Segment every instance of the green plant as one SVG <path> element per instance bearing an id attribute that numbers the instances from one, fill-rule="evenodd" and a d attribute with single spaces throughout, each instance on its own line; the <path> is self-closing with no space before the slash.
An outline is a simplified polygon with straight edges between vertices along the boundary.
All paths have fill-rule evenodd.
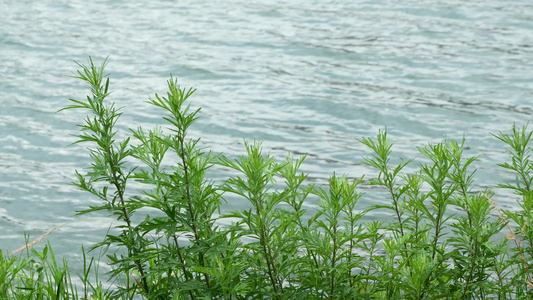
<path id="1" fill-rule="evenodd" d="M 92 257 L 87 265 L 86 254 L 82 247 L 82 251 L 84 262 L 83 273 L 78 276 L 83 285 L 80 289 L 73 279 L 66 260 L 59 264 L 49 242 L 44 247 L 42 251 L 38 251 L 28 247 L 26 256 L 3 255 L 0 250 L 0 299 L 96 299 L 110 299 L 111 297 L 109 292 L 105 290 L 98 277 L 98 269 L 90 271 L 95 261 Z M 91 272 L 95 273 L 96 277 L 96 281 L 90 280 Z"/>
<path id="2" fill-rule="evenodd" d="M 512 134 L 505 134 L 501 132 L 494 136 L 512 148 L 508 151 L 511 163 L 502 163 L 498 165 L 505 169 L 509 170 L 515 174 L 515 183 L 505 182 L 499 185 L 500 188 L 508 189 L 512 190 L 514 194 L 520 197 L 517 203 L 521 209 L 518 211 L 505 211 L 501 218 L 506 222 L 508 218 L 516 224 L 516 228 L 514 231 L 509 227 L 510 232 L 509 239 L 514 241 L 515 246 L 509 256 L 512 265 L 516 267 L 512 281 L 516 288 L 518 295 L 524 298 L 533 297 L 533 285 L 530 270 L 532 268 L 531 259 L 533 256 L 533 229 L 532 225 L 533 219 L 533 179 L 532 175 L 533 161 L 530 160 L 531 146 L 529 145 L 533 132 L 527 130 L 527 126 L 523 126 L 520 130 L 515 124 L 512 129 Z"/>
<path id="3" fill-rule="evenodd" d="M 79 212 L 85 214 L 100 211 L 115 217 L 118 222 L 92 250 L 101 249 L 97 257 L 89 257 L 82 246 L 84 264 L 78 280 L 73 280 L 67 262 L 57 260 L 49 243 L 40 251 L 30 248 L 42 237 L 20 249 L 28 249 L 26 257 L 0 254 L 0 299 L 394 299 L 525 299 L 533 297 L 530 271 L 533 254 L 533 180 L 529 141 L 533 133 L 513 126 L 512 134 L 499 133 L 495 136 L 510 147 L 510 162 L 499 165 L 515 174 L 515 182 L 503 182 L 499 187 L 512 190 L 519 198 L 517 211 L 502 211 L 492 202 L 493 189 L 477 190 L 471 168 L 477 157 L 463 157 L 465 141 L 447 141 L 418 148 L 423 160 L 416 171 L 406 172 L 415 160 L 396 160 L 386 131 L 380 131 L 375 138 L 359 139 L 373 153 L 361 161 L 379 174 L 367 182 L 386 191 L 386 199 L 362 191 L 367 181 L 333 173 L 326 185 L 306 185 L 307 175 L 298 171 L 306 158 L 288 156 L 280 161 L 263 151 L 261 142 L 244 142 L 246 153 L 234 160 L 201 148 L 199 138 L 191 138 L 188 131 L 197 119 L 200 109 L 193 109 L 188 101 L 195 90 L 181 88 L 171 75 L 166 96 L 156 95 L 147 102 L 164 112 L 166 124 L 149 130 L 138 128 L 120 133 L 116 127 L 122 112 L 108 101 L 110 81 L 105 72 L 106 60 L 98 68 L 90 58 L 88 66 L 81 65 L 75 77 L 89 84 L 92 93 L 84 100 L 74 100 L 64 109 L 80 109 L 88 114 L 81 125 L 77 143 L 86 143 L 92 163 L 85 173 L 76 172 L 76 187 L 100 199 L 102 203 Z M 209 168 L 224 168 L 232 174 L 220 184 L 206 177 Z M 240 201 L 244 208 L 226 212 L 222 205 L 228 201 Z M 378 210 L 391 217 L 386 220 L 378 221 L 365 219 Z M 112 270 L 102 275 L 98 267 L 100 259 L 106 259 Z M 361 201 L 381 202 L 365 212 L 358 209 Z M 497 237 L 507 229 L 509 240 Z M 225 226 L 223 220 L 233 222 Z"/>

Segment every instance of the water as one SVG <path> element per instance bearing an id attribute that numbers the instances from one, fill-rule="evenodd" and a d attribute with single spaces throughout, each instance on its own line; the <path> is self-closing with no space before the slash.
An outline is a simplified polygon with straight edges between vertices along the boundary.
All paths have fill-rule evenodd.
<path id="1" fill-rule="evenodd" d="M 85 63 L 89 55 L 98 63 L 109 55 L 108 71 L 111 75 L 112 100 L 125 107 L 119 130 L 125 134 L 128 127 L 145 126 L 149 128 L 161 121 L 162 112 L 144 103 L 155 92 L 164 93 L 170 72 L 178 77 L 182 85 L 199 89 L 193 97 L 194 105 L 203 107 L 201 118 L 190 134 L 202 137 L 202 144 L 232 157 L 243 153 L 243 139 L 263 139 L 265 150 L 282 158 L 288 153 L 309 155 L 301 170 L 310 173 L 310 182 L 323 184 L 334 171 L 356 177 L 376 174 L 358 162 L 369 152 L 353 138 L 372 136 L 385 127 L 396 144 L 394 150 L 400 157 L 420 157 L 415 147 L 448 138 L 467 138 L 468 155 L 482 154 L 477 164 L 477 188 L 489 187 L 510 176 L 496 167 L 506 156 L 501 143 L 488 133 L 509 130 L 514 122 L 522 126 L 530 120 L 533 91 L 533 6 L 527 1 L 433 1 L 429 4 L 418 1 L 179 1 L 96 1 L 90 5 L 83 1 L 0 1 L 0 194 L 0 249 L 14 249 L 24 245 L 24 233 L 35 237 L 58 225 L 63 225 L 49 236 L 58 255 L 78 258 L 80 245 L 100 242 L 112 219 L 101 216 L 73 216 L 76 211 L 98 202 L 70 185 L 75 169 L 81 170 L 90 163 L 82 145 L 69 146 L 84 113 L 79 111 L 56 112 L 68 104 L 67 98 L 83 99 L 88 91 L 87 87 L 70 76 L 77 68 L 73 60 Z M 498 190 L 495 200 L 504 208 L 516 207 L 514 197 Z M 362 208 L 384 201 L 379 193 L 372 192 L 361 200 Z M 368 218 L 387 218 L 381 214 L 370 214 Z M 243 203 L 231 202 L 228 207 L 237 207 Z"/>

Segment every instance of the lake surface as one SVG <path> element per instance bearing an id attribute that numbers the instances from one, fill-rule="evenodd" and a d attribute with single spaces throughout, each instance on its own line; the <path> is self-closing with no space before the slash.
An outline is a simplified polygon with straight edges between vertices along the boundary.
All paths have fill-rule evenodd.
<path id="1" fill-rule="evenodd" d="M 387 128 L 397 157 L 421 157 L 415 147 L 439 142 L 445 137 L 459 139 L 466 135 L 467 155 L 482 154 L 477 163 L 477 189 L 488 188 L 511 176 L 495 166 L 506 159 L 505 147 L 489 134 L 510 130 L 514 122 L 521 126 L 531 120 L 533 96 L 533 6 L 530 1 L 235 1 L 92 1 L 0 1 L 0 195 L 0 249 L 15 249 L 23 245 L 25 233 L 35 238 L 56 226 L 63 225 L 49 236 L 57 255 L 78 258 L 80 245 L 101 241 L 113 219 L 97 215 L 75 216 L 75 212 L 99 202 L 69 184 L 76 169 L 81 171 L 91 163 L 83 145 L 71 145 L 85 111 L 57 111 L 68 104 L 68 98 L 83 99 L 89 90 L 83 83 L 70 77 L 77 68 L 75 61 L 85 64 L 90 55 L 98 64 L 109 55 L 108 71 L 111 75 L 111 99 L 125 109 L 118 130 L 127 135 L 127 128 L 146 127 L 162 124 L 162 111 L 145 103 L 152 95 L 166 92 L 166 82 L 171 72 L 183 86 L 198 88 L 192 99 L 195 107 L 202 107 L 201 118 L 191 132 L 191 137 L 202 137 L 202 145 L 234 157 L 244 153 L 243 139 L 264 140 L 264 149 L 282 159 L 288 153 L 309 155 L 301 170 L 310 174 L 309 183 L 324 184 L 334 171 L 354 177 L 377 175 L 359 162 L 370 152 L 354 139 L 375 136 L 379 129 Z M 388 200 L 377 190 L 368 191 L 361 201 L 361 210 Z M 516 197 L 498 189 L 494 198 L 503 208 L 515 208 Z M 228 202 L 227 209 L 242 207 L 243 203 L 237 200 Z M 383 219 L 389 216 L 370 213 L 367 218 Z M 224 179 L 222 170 L 214 173 L 214 180 Z"/>

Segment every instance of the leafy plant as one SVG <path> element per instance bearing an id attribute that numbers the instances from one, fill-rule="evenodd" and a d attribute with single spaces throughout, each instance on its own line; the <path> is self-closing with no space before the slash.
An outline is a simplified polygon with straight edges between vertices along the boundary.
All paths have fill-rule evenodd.
<path id="1" fill-rule="evenodd" d="M 298 171 L 306 158 L 288 156 L 280 161 L 263 151 L 261 142 L 244 142 L 246 153 L 234 160 L 201 148 L 199 138 L 190 137 L 189 130 L 199 116 L 200 109 L 192 109 L 189 100 L 196 90 L 181 88 L 174 77 L 170 76 L 166 96 L 156 95 L 147 102 L 164 112 L 165 125 L 148 130 L 139 127 L 122 133 L 115 127 L 123 112 L 108 100 L 110 81 L 105 72 L 106 60 L 98 67 L 90 58 L 87 66 L 80 64 L 75 77 L 87 83 L 92 91 L 85 100 L 73 100 L 65 109 L 79 109 L 87 113 L 75 142 L 86 144 L 92 164 L 85 172 L 76 172 L 75 186 L 101 200 L 100 204 L 84 209 L 80 214 L 103 212 L 117 218 L 117 223 L 91 251 L 99 249 L 100 254 L 90 258 L 82 246 L 84 265 L 78 280 L 73 280 L 67 261 L 57 261 L 49 243 L 40 251 L 31 248 L 40 238 L 22 248 L 28 250 L 25 257 L 0 253 L 0 299 L 381 299 L 525 299 L 533 297 L 531 274 L 533 251 L 533 180 L 529 141 L 533 134 L 524 128 L 513 127 L 511 134 L 500 133 L 494 136 L 511 147 L 509 162 L 499 165 L 515 175 L 515 182 L 504 182 L 497 187 L 512 190 L 519 199 L 517 211 L 501 211 L 492 200 L 493 189 L 477 190 L 472 165 L 478 157 L 463 157 L 465 141 L 446 141 L 417 148 L 424 160 L 415 172 L 406 172 L 415 160 L 397 160 L 393 155 L 393 142 L 380 130 L 375 138 L 362 138 L 358 140 L 373 153 L 361 161 L 379 174 L 367 181 L 333 173 L 326 185 L 306 185 L 307 175 Z M 221 183 L 207 178 L 208 169 L 226 168 L 232 174 Z M 366 184 L 386 191 L 386 199 L 361 192 Z M 390 217 L 380 221 L 364 219 L 377 209 Z M 239 201 L 241 208 L 227 212 L 222 205 L 229 201 Z M 104 258 L 112 269 L 108 274 L 101 274 L 98 264 Z M 366 211 L 358 209 L 361 201 L 381 202 Z M 508 230 L 507 240 L 498 236 Z"/>

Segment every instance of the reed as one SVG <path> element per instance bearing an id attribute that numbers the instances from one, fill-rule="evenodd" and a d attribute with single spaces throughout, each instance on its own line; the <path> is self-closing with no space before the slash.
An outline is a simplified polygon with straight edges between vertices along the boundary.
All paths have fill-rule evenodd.
<path id="1" fill-rule="evenodd" d="M 41 252 L 30 248 L 52 231 L 20 249 L 32 249 L 24 255 L 17 250 L 10 254 L 0 253 L 0 299 L 404 299 L 527 299 L 533 297 L 533 287 L 530 271 L 533 267 L 533 163 L 530 159 L 530 140 L 533 133 L 526 127 L 513 127 L 512 132 L 495 134 L 509 149 L 509 160 L 499 165 L 515 174 L 515 180 L 493 187 L 511 189 L 519 199 L 516 211 L 501 210 L 492 200 L 493 189 L 479 191 L 475 189 L 475 170 L 470 167 L 477 157 L 463 157 L 465 141 L 448 140 L 418 148 L 425 160 L 414 173 L 404 171 L 415 159 L 402 160 L 393 165 L 393 144 L 384 130 L 375 137 L 357 140 L 372 151 L 372 156 L 362 158 L 362 163 L 375 169 L 378 175 L 367 182 L 388 193 L 388 204 L 374 206 L 369 209 L 384 211 L 391 217 L 385 221 L 364 221 L 368 211 L 359 210 L 359 203 L 365 201 L 385 203 L 369 193 L 375 189 L 362 190 L 363 178 L 351 179 L 346 175 L 332 174 L 327 185 L 310 185 L 299 170 L 306 156 L 280 159 L 264 153 L 260 142 L 245 142 L 246 155 L 231 159 L 199 147 L 199 138 L 189 136 L 189 129 L 199 117 L 200 109 L 192 110 L 189 100 L 195 90 L 181 88 L 174 77 L 169 77 L 167 95 L 156 95 L 147 102 L 164 112 L 165 127 L 131 129 L 127 138 L 119 140 L 116 126 L 122 113 L 109 99 L 110 80 L 104 72 L 107 60 L 97 67 L 90 58 L 87 66 L 80 64 L 75 77 L 89 84 L 91 92 L 84 101 L 72 99 L 66 110 L 81 109 L 88 114 L 80 125 L 77 143 L 85 143 L 92 163 L 87 172 L 76 172 L 74 185 L 100 199 L 100 204 L 79 212 L 84 215 L 103 210 L 119 221 L 88 253 L 82 248 L 84 267 L 80 274 L 73 275 L 66 260 L 58 261 L 48 243 Z M 206 170 L 216 167 L 229 169 L 233 175 L 218 184 L 208 177 Z M 234 211 L 224 211 L 224 203 L 237 198 L 248 206 Z M 105 275 L 97 268 L 102 259 L 112 268 Z M 131 187 L 134 181 L 145 187 L 140 191 Z M 303 203 L 315 203 L 314 209 L 305 209 Z M 232 225 L 220 225 L 222 219 L 232 220 Z"/>

